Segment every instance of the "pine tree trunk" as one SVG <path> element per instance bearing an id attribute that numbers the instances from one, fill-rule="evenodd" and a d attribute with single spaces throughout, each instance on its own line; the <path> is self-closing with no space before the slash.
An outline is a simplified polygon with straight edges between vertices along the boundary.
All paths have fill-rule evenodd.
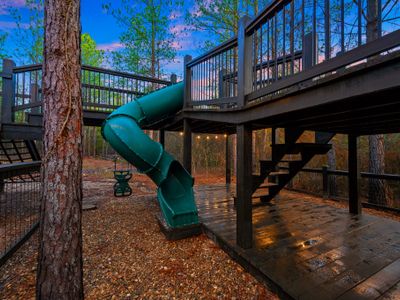
<path id="1" fill-rule="evenodd" d="M 80 27 L 80 0 L 45 0 L 45 36 L 43 74 L 44 142 L 45 152 L 42 173 L 43 195 L 42 195 L 39 239 L 40 245 L 37 280 L 37 299 L 83 299 L 82 242 L 81 216 L 82 200 L 82 115 L 81 92 Z"/>
<path id="2" fill-rule="evenodd" d="M 385 159 L 384 140 L 384 135 L 373 135 L 369 137 L 369 173 L 382 174 L 384 173 L 385 164 L 384 157 Z M 375 179 L 369 179 L 369 184 L 368 201 L 371 203 L 383 205 L 387 205 L 386 192 L 385 184 L 383 180 Z"/>
<path id="3" fill-rule="evenodd" d="M 233 172 L 235 175 L 236 177 L 236 169 L 237 153 L 237 135 L 235 134 L 233 135 L 232 136 L 232 146 L 233 168 Z"/>
<path id="4" fill-rule="evenodd" d="M 94 125 L 93 127 L 93 157 L 96 157 L 97 153 L 97 129 Z"/>
<path id="5" fill-rule="evenodd" d="M 331 141 L 328 143 L 332 145 L 332 147 L 330 151 L 329 151 L 327 155 L 328 161 L 328 168 L 331 170 L 336 170 L 336 154 L 335 147 L 332 141 Z M 337 196 L 337 186 L 336 177 L 335 175 L 331 175 L 329 176 L 328 177 L 328 184 L 329 194 L 332 196 Z"/>
<path id="6" fill-rule="evenodd" d="M 369 137 L 369 172 L 379 174 L 384 173 L 385 164 L 384 161 L 385 154 L 384 145 L 384 135 L 374 135 Z M 367 22 L 366 26 L 367 42 L 372 42 L 380 37 L 381 33 L 381 27 L 379 23 L 379 5 L 378 0 L 367 0 Z M 368 201 L 371 203 L 386 205 L 387 204 L 386 197 L 386 188 L 383 180 L 373 179 L 369 179 Z"/>

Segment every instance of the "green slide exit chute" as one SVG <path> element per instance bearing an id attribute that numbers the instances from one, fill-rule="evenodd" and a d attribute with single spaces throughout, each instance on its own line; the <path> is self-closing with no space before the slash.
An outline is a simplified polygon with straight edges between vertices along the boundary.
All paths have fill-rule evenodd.
<path id="1" fill-rule="evenodd" d="M 193 186 L 194 181 L 192 177 L 174 157 L 165 151 L 160 143 L 154 141 L 142 131 L 141 126 L 149 125 L 173 115 L 183 107 L 183 82 L 156 91 L 118 108 L 106 119 L 102 127 L 102 134 L 115 151 L 132 164 L 141 172 L 149 176 L 158 187 L 157 196 L 164 218 L 170 227 L 181 227 L 198 223 L 198 214 L 194 199 Z"/>

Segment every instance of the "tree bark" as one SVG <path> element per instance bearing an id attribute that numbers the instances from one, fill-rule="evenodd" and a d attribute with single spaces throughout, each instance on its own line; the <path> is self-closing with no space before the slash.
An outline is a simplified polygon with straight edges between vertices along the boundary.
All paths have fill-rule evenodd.
<path id="1" fill-rule="evenodd" d="M 384 161 L 385 156 L 384 143 L 384 135 L 373 135 L 369 137 L 369 172 L 379 174 L 384 173 L 385 164 Z M 367 0 L 367 21 L 366 28 L 367 42 L 372 42 L 381 36 L 381 27 L 379 18 L 380 14 L 379 15 L 380 6 L 378 0 Z M 386 196 L 386 188 L 383 180 L 375 179 L 369 179 L 369 184 L 368 201 L 376 204 L 387 205 Z"/>
<path id="2" fill-rule="evenodd" d="M 36 291 L 38 299 L 83 299 L 82 242 L 81 216 L 82 204 L 82 127 L 81 78 L 80 37 L 80 0 L 45 0 L 45 36 L 43 74 L 44 128 L 44 140 L 45 154 L 42 171 L 42 178 L 43 192 L 41 205 L 40 228 L 40 245 Z"/>
<path id="3" fill-rule="evenodd" d="M 369 173 L 382 174 L 384 173 L 385 164 L 384 135 L 373 135 L 369 137 Z M 379 179 L 369 178 L 369 184 L 368 201 L 371 203 L 383 205 L 387 205 L 386 193 L 386 189 L 384 181 Z"/>
<path id="4" fill-rule="evenodd" d="M 328 143 L 331 144 L 332 148 L 331 149 L 328 153 L 327 155 L 328 163 L 328 168 L 331 170 L 336 170 L 336 155 L 335 146 L 333 142 L 331 141 Z M 328 176 L 328 188 L 330 196 L 337 196 L 337 186 L 336 177 L 335 175 L 332 175 Z"/>

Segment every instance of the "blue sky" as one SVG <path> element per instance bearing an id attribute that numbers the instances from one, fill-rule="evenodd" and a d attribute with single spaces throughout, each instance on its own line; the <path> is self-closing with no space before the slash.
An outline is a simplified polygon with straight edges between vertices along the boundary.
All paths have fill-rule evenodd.
<path id="1" fill-rule="evenodd" d="M 81 11 L 82 33 L 89 33 L 96 42 L 99 48 L 105 50 L 114 50 L 120 48 L 119 37 L 121 30 L 113 17 L 106 13 L 102 8 L 103 1 L 99 0 L 81 0 Z M 166 70 L 170 73 L 182 74 L 183 56 L 187 54 L 195 56 L 200 54 L 197 46 L 204 40 L 204 36 L 198 33 L 190 32 L 187 30 L 180 30 L 185 28 L 182 11 L 170 11 L 171 19 L 171 30 L 176 30 L 178 32 L 178 39 L 176 46 L 178 54 L 176 60 L 166 66 Z M 26 23 L 27 11 L 25 7 L 25 0 L 0 0 L 0 28 L 5 31 L 11 34 L 15 27 L 13 19 L 7 12 L 7 10 L 1 8 L 1 5 L 6 5 L 18 8 Z M 7 46 L 8 54 L 12 54 L 13 44 L 12 39 L 7 39 Z M 185 8 L 190 9 L 194 8 L 193 0 L 185 1 Z M 113 6 L 117 6 L 119 1 L 111 1 Z"/>

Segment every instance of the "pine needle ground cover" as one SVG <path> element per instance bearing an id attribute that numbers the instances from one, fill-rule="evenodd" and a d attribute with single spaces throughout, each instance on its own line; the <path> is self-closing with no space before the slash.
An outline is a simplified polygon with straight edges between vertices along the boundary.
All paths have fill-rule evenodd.
<path id="1" fill-rule="evenodd" d="M 85 160 L 84 173 L 84 204 L 96 204 L 97 209 L 83 212 L 84 281 L 85 299 L 262 299 L 276 299 L 275 295 L 269 291 L 226 254 L 204 235 L 175 242 L 167 242 L 159 229 L 155 218 L 158 208 L 155 199 L 154 187 L 145 177 L 138 175 L 134 176 L 131 185 L 133 189 L 132 196 L 125 198 L 113 198 L 113 181 L 111 175 L 113 167 L 112 161 Z M 34 299 L 35 290 L 37 252 L 37 233 L 0 269 L 0 299 Z M 205 176 L 201 180 L 218 182 L 224 179 Z"/>

